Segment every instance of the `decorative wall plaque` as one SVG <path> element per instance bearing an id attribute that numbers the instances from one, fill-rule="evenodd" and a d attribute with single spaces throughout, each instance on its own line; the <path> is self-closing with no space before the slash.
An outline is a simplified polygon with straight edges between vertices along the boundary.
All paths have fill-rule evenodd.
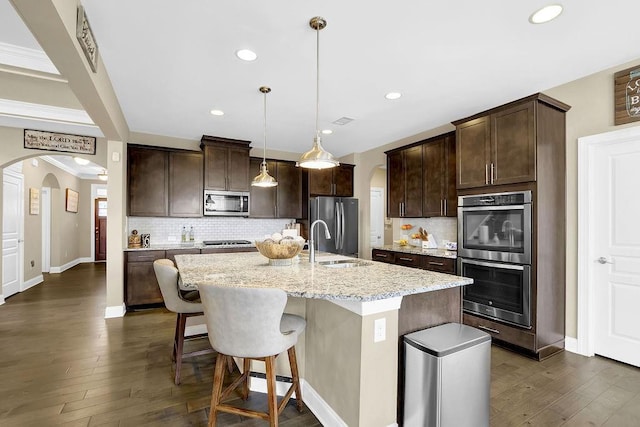
<path id="1" fill-rule="evenodd" d="M 39 213 L 40 199 L 40 193 L 39 189 L 35 188 L 30 188 L 29 191 L 29 213 L 32 215 L 38 215 Z"/>
<path id="2" fill-rule="evenodd" d="M 65 210 L 69 212 L 76 213 L 78 212 L 78 198 L 79 194 L 75 191 L 68 188 L 66 190 L 66 197 Z"/>
<path id="3" fill-rule="evenodd" d="M 92 137 L 57 133 L 25 129 L 24 132 L 24 148 L 66 152 L 86 154 L 90 154 L 95 155 L 96 151 L 96 138 Z"/>
<path id="4" fill-rule="evenodd" d="M 617 125 L 640 121 L 640 65 L 618 72 L 614 76 L 615 118 L 614 123 Z"/>
<path id="5" fill-rule="evenodd" d="M 97 72 L 98 52 L 98 47 L 84 10 L 83 6 L 78 7 L 77 15 L 76 36 L 83 51 L 93 72 Z"/>

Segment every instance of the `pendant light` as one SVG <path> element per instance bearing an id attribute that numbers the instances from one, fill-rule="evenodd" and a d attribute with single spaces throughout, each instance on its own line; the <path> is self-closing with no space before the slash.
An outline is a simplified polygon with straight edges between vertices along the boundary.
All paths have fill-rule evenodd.
<path id="1" fill-rule="evenodd" d="M 316 41 L 317 59 L 316 63 L 317 67 L 316 96 L 316 133 L 314 139 L 313 148 L 302 155 L 298 163 L 300 167 L 314 169 L 322 169 L 336 167 L 340 163 L 334 158 L 332 154 L 324 150 L 321 143 L 321 132 L 318 124 L 319 116 L 319 34 L 322 29 L 326 27 L 327 23 L 325 19 L 321 17 L 315 17 L 310 20 L 309 24 L 316 32 L 317 39 Z"/>
<path id="2" fill-rule="evenodd" d="M 266 128 L 267 118 L 266 114 L 267 108 L 266 99 L 267 95 L 271 90 L 269 87 L 263 86 L 258 89 L 264 96 L 264 134 L 263 153 L 263 162 L 261 163 L 260 172 L 253 180 L 251 184 L 252 186 L 263 187 L 273 187 L 278 185 L 277 181 L 273 177 L 269 175 L 267 168 L 266 157 Z"/>
<path id="3" fill-rule="evenodd" d="M 107 181 L 108 179 L 108 175 L 106 169 L 103 169 L 102 173 L 99 173 L 97 176 L 98 179 L 102 181 Z"/>

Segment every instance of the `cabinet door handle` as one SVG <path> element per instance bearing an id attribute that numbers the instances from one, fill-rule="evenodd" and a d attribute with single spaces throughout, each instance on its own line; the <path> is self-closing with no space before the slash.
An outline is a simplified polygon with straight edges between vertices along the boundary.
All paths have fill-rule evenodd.
<path id="1" fill-rule="evenodd" d="M 485 164 L 485 184 L 489 184 L 489 173 L 488 168 L 489 170 L 489 165 L 487 164 Z"/>
<path id="2" fill-rule="evenodd" d="M 478 325 L 478 328 L 492 333 L 499 334 L 501 332 L 495 329 L 480 325 Z"/>
<path id="3" fill-rule="evenodd" d="M 494 163 L 491 163 L 491 174 L 490 172 L 491 178 L 491 184 L 494 184 Z"/>
<path id="4" fill-rule="evenodd" d="M 399 257 L 399 260 L 404 261 L 408 261 L 412 262 L 415 261 L 411 258 L 403 257 Z"/>
<path id="5" fill-rule="evenodd" d="M 443 213 L 443 201 L 441 198 L 440 205 L 440 214 L 442 217 Z"/>
<path id="6" fill-rule="evenodd" d="M 382 254 L 378 253 L 374 255 L 377 257 L 387 258 L 389 256 L 386 254 Z"/>
<path id="7" fill-rule="evenodd" d="M 446 216 L 447 214 L 448 209 L 446 208 L 448 208 L 447 203 L 447 199 L 444 199 L 444 207 L 443 216 Z"/>
<path id="8" fill-rule="evenodd" d="M 428 264 L 431 265 L 444 266 L 444 263 L 440 262 L 435 262 L 429 261 Z"/>

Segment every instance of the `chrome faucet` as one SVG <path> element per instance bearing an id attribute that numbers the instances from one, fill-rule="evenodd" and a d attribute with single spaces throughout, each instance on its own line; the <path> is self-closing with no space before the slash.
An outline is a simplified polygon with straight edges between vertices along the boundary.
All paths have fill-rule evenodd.
<path id="1" fill-rule="evenodd" d="M 309 251 L 309 261 L 311 264 L 315 263 L 315 257 L 314 232 L 314 227 L 319 223 L 323 224 L 325 229 L 325 235 L 326 239 L 331 239 L 331 235 L 329 231 L 326 223 L 322 220 L 318 219 L 311 224 L 310 228 Z"/>

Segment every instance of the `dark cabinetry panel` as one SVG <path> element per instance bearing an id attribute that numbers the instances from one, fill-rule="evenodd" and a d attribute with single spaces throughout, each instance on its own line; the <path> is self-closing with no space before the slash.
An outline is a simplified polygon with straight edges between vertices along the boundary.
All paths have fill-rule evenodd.
<path id="1" fill-rule="evenodd" d="M 127 306 L 137 306 L 141 305 L 162 303 L 163 299 L 158 285 L 153 267 L 154 260 L 165 258 L 165 250 L 152 250 L 145 251 L 125 252 L 125 302 Z"/>
<path id="2" fill-rule="evenodd" d="M 423 144 L 423 157 L 422 161 L 423 173 L 423 195 L 422 200 L 423 206 L 422 215 L 426 217 L 443 216 L 456 217 L 457 211 L 455 152 L 455 134 L 453 132 L 430 140 Z"/>
<path id="3" fill-rule="evenodd" d="M 456 264 L 455 259 L 419 254 L 380 249 L 372 249 L 372 260 L 410 267 L 419 268 L 427 270 L 451 274 L 455 274 L 456 268 Z"/>
<path id="4" fill-rule="evenodd" d="M 389 217 L 422 217 L 422 146 L 418 145 L 398 150 L 387 152 L 387 180 L 388 196 L 387 211 Z"/>
<path id="5" fill-rule="evenodd" d="M 168 163 L 167 152 L 148 148 L 134 147 L 129 147 L 127 156 L 128 166 L 128 212 L 130 216 L 168 216 L 168 188 L 169 181 L 167 173 Z"/>
<path id="6" fill-rule="evenodd" d="M 204 172 L 204 185 L 205 189 L 231 191 L 249 191 L 250 187 L 250 163 L 249 159 L 250 143 L 251 142 L 203 135 L 201 142 L 201 147 L 204 152 L 204 159 L 205 163 Z"/>
<path id="7" fill-rule="evenodd" d="M 328 196 L 349 197 L 353 197 L 353 179 L 354 165 L 346 164 L 341 164 L 335 168 L 323 169 L 311 169 L 305 172 L 308 182 L 308 190 L 309 196 Z"/>
<path id="8" fill-rule="evenodd" d="M 147 147 L 129 146 L 128 151 L 128 211 L 130 216 L 153 216 L 198 217 L 202 216 L 202 176 L 203 160 L 201 152 L 177 151 Z"/>
<path id="9" fill-rule="evenodd" d="M 202 153 L 179 152 L 169 152 L 169 216 L 182 217 L 198 217 L 202 216 L 203 208 L 203 187 L 202 183 L 203 165 L 203 157 Z"/>
<path id="10" fill-rule="evenodd" d="M 267 165 L 270 175 L 277 179 L 278 185 L 275 187 L 251 187 L 250 192 L 250 217 L 257 218 L 302 218 L 302 172 L 300 168 L 296 167 L 294 162 L 285 161 L 267 160 Z M 259 172 L 262 159 L 252 157 L 250 161 L 252 174 Z"/>

